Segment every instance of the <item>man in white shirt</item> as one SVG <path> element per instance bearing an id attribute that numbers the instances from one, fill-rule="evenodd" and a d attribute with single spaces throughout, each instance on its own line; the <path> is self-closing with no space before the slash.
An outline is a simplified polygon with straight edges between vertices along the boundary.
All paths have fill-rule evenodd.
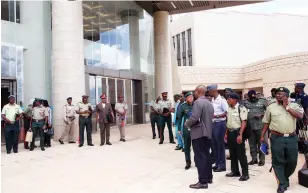
<path id="1" fill-rule="evenodd" d="M 126 102 L 124 102 L 123 98 L 124 97 L 120 95 L 118 99 L 118 101 L 115 105 L 115 109 L 117 116 L 117 122 L 120 132 L 120 141 L 126 142 L 125 141 L 125 131 L 126 119 L 126 115 L 128 107 Z"/>
<path id="2" fill-rule="evenodd" d="M 228 104 L 225 98 L 222 97 L 218 92 L 217 88 L 217 84 L 213 84 L 213 85 L 208 86 L 209 94 L 212 98 L 212 104 L 214 108 L 213 122 L 212 139 L 212 151 L 214 152 L 215 160 L 215 166 L 213 167 L 213 171 L 215 172 L 219 172 L 226 171 L 225 145 L 224 138 L 224 137 L 226 129 L 226 117 L 228 108 Z"/>

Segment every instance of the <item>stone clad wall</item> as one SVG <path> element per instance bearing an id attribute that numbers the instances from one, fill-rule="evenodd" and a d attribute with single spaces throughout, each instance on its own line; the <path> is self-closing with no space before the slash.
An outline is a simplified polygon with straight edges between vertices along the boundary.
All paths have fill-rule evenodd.
<path id="1" fill-rule="evenodd" d="M 295 82 L 305 82 L 308 86 L 308 52 L 301 52 L 292 54 L 271 58 L 241 67 L 212 67 L 208 68 L 200 66 L 192 66 L 179 67 L 180 82 L 183 90 L 190 90 L 195 88 L 199 84 L 204 84 L 206 85 L 214 83 L 218 83 L 219 90 L 226 87 L 230 87 L 236 89 L 242 89 L 245 91 L 252 88 L 263 87 L 263 92 L 265 96 L 269 96 L 271 88 L 280 86 L 284 86 L 293 91 Z"/>

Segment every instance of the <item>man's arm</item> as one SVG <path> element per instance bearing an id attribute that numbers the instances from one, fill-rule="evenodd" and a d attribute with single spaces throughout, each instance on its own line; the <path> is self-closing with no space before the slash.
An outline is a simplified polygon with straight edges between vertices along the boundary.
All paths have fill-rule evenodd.
<path id="1" fill-rule="evenodd" d="M 264 143 L 265 139 L 264 141 L 264 137 L 269 127 L 269 124 L 268 123 L 264 123 L 264 124 L 261 135 L 260 141 Z"/>
<path id="2" fill-rule="evenodd" d="M 221 103 L 223 111 L 224 111 L 224 113 L 217 115 L 213 115 L 215 119 L 216 118 L 223 118 L 227 116 L 228 107 L 229 107 L 227 102 L 226 99 L 222 99 L 222 103 Z"/>
<path id="3" fill-rule="evenodd" d="M 111 106 L 111 104 L 107 104 L 109 105 L 109 110 L 113 118 L 114 120 L 115 118 L 115 116 Z"/>
<path id="4" fill-rule="evenodd" d="M 65 122 L 67 122 L 66 111 L 67 106 L 65 104 L 63 107 L 63 117 Z"/>
<path id="5" fill-rule="evenodd" d="M 200 105 L 198 101 L 195 101 L 195 102 L 192 108 L 192 115 L 186 122 L 186 126 L 191 127 L 197 123 L 200 122 L 200 118 L 202 113 L 202 110 Z"/>
<path id="6" fill-rule="evenodd" d="M 12 122 L 10 120 L 6 118 L 6 108 L 4 107 L 2 111 L 1 117 L 2 117 L 5 122 L 10 123 Z"/>

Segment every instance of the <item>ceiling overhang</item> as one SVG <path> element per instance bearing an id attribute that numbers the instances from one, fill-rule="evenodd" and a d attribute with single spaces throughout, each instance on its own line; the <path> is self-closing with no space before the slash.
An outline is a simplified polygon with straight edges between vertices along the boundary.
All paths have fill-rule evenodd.
<path id="1" fill-rule="evenodd" d="M 169 12 L 170 15 L 175 14 L 185 13 L 212 9 L 230 7 L 234 6 L 250 4 L 263 2 L 270 1 L 268 0 L 262 0 L 254 1 L 250 0 L 246 1 L 239 1 L 229 0 L 227 1 L 134 1 L 138 4 L 150 14 L 151 14 L 152 16 L 155 11 L 165 11 Z"/>

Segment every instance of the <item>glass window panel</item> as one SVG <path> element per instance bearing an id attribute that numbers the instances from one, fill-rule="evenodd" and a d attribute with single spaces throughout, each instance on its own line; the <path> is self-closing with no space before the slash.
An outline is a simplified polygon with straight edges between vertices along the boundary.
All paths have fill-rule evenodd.
<path id="1" fill-rule="evenodd" d="M 123 98 L 125 94 L 124 91 L 124 80 L 118 79 L 117 80 L 117 96 L 120 97 L 118 96 L 123 96 Z M 124 100 L 126 100 L 125 97 Z"/>
<path id="2" fill-rule="evenodd" d="M 14 46 L 10 46 L 9 60 L 10 62 L 10 76 L 12 77 L 16 77 L 16 47 Z"/>
<path id="3" fill-rule="evenodd" d="M 113 108 L 116 102 L 116 98 L 115 91 L 116 93 L 115 83 L 115 79 L 109 78 L 108 79 L 108 89 L 109 97 L 109 101 L 113 106 Z"/>
<path id="4" fill-rule="evenodd" d="M 10 53 L 10 47 L 8 46 L 3 46 L 2 44 L 1 49 L 1 76 L 5 77 L 9 77 L 10 75 L 10 61 L 9 63 L 10 59 L 9 55 Z"/>
<path id="5" fill-rule="evenodd" d="M 96 103 L 96 83 L 95 76 L 90 75 L 89 77 L 89 81 L 90 97 L 90 103 L 93 105 L 97 104 Z"/>

